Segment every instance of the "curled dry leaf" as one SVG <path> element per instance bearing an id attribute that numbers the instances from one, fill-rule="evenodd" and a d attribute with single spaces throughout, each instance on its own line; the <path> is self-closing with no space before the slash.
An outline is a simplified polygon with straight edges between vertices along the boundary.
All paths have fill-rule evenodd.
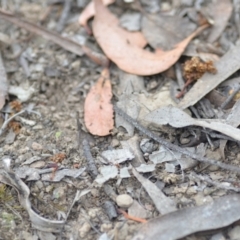
<path id="1" fill-rule="evenodd" d="M 150 75 L 159 73 L 166 70 L 171 66 L 177 61 L 188 44 L 200 31 L 207 27 L 207 25 L 202 26 L 189 36 L 178 44 L 177 44 L 175 48 L 169 51 L 164 52 L 159 50 L 154 53 L 152 53 L 143 49 L 133 41 L 131 37 L 123 33 L 127 31 L 125 31 L 119 26 L 118 21 L 114 20 L 115 16 L 103 5 L 101 0 L 94 0 L 96 8 L 96 13 L 95 18 L 93 22 L 93 32 L 96 39 L 99 44 L 106 55 L 121 69 L 125 71 L 133 74 L 142 75 Z"/>
<path id="2" fill-rule="evenodd" d="M 64 225 L 64 221 L 50 220 L 41 216 L 34 211 L 31 206 L 31 203 L 29 199 L 30 191 L 27 185 L 21 180 L 19 176 L 12 171 L 9 167 L 11 162 L 11 160 L 7 159 L 3 159 L 3 161 L 4 169 L 0 169 L 0 182 L 4 183 L 11 186 L 16 190 L 17 190 L 18 194 L 19 201 L 22 207 L 26 210 L 29 215 L 30 221 L 32 225 L 32 228 L 38 229 L 38 230 L 46 232 L 61 232 L 62 229 Z"/>
<path id="3" fill-rule="evenodd" d="M 113 128 L 113 108 L 111 102 L 112 93 L 111 90 L 111 83 L 109 77 L 109 70 L 105 68 L 102 72 L 101 76 L 95 85 L 91 89 L 86 98 L 84 106 L 84 118 L 85 124 L 87 128 L 91 134 L 100 136 L 104 136 L 108 135 Z"/>
<path id="4" fill-rule="evenodd" d="M 80 15 L 79 19 L 79 23 L 80 25 L 85 27 L 89 31 L 87 24 L 87 21 L 92 17 L 95 15 L 95 8 L 94 3 L 92 0 L 86 7 Z M 103 3 L 106 5 L 108 5 L 116 1 L 114 0 L 103 0 Z"/>

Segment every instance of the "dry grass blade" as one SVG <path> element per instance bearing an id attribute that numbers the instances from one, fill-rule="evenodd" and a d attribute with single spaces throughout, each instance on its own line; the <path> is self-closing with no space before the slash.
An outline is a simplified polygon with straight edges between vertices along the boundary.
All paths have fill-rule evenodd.
<path id="1" fill-rule="evenodd" d="M 8 13 L 2 10 L 0 10 L 0 18 L 1 18 L 8 21 L 33 33 L 41 36 L 46 39 L 50 40 L 59 45 L 65 49 L 77 55 L 81 56 L 85 54 L 92 60 L 98 64 L 105 66 L 106 66 L 108 61 L 107 58 L 99 53 L 97 53 L 85 46 L 82 46 L 75 42 L 67 38 L 63 37 L 57 33 L 52 32 L 46 29 L 45 28 L 16 17 L 10 13 Z"/>
<path id="2" fill-rule="evenodd" d="M 101 74 L 101 76 L 95 85 L 91 89 L 86 98 L 84 106 L 84 118 L 85 124 L 87 128 L 91 134 L 100 136 L 104 136 L 108 135 L 113 128 L 113 108 L 111 102 L 112 93 L 111 90 L 111 83 L 109 77 L 109 69 L 104 69 Z"/>
<path id="3" fill-rule="evenodd" d="M 116 21 L 109 21 L 115 16 L 103 5 L 101 0 L 95 0 L 96 12 L 95 18 L 93 24 L 93 32 L 96 39 L 99 44 L 106 55 L 121 69 L 125 71 L 133 74 L 142 75 L 150 75 L 159 73 L 165 71 L 177 61 L 188 44 L 197 34 L 207 27 L 206 25 L 201 27 L 180 43 L 176 45 L 176 48 L 166 52 L 162 51 L 158 51 L 154 53 L 144 50 L 137 45 L 130 38 L 123 34 L 123 30 Z"/>
<path id="4" fill-rule="evenodd" d="M 1 110 L 5 103 L 5 99 L 7 95 L 8 89 L 8 85 L 7 78 L 4 65 L 3 66 L 3 62 L 1 54 L 0 55 L 0 110 Z"/>

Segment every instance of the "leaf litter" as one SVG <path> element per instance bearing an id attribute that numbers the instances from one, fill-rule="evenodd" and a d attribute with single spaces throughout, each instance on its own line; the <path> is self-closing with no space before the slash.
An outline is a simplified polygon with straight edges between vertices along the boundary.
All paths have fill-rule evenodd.
<path id="1" fill-rule="evenodd" d="M 67 238 L 96 239 L 100 236 L 106 239 L 131 239 L 134 234 L 147 239 L 159 239 L 154 234 L 160 235 L 162 239 L 177 239 L 197 232 L 219 228 L 218 233 L 227 238 L 234 236 L 235 227 L 223 232 L 222 229 L 239 219 L 231 212 L 237 209 L 235 196 L 229 194 L 233 191 L 239 192 L 238 183 L 239 162 L 238 143 L 233 138 L 238 139 L 238 102 L 232 107 L 238 96 L 238 87 L 224 80 L 231 76 L 237 76 L 237 46 L 230 54 L 226 52 L 230 45 L 237 44 L 237 35 L 232 34 L 232 15 L 236 13 L 236 1 L 223 1 L 216 6 L 216 1 L 191 3 L 175 3 L 155 1 L 151 3 L 142 2 L 142 7 L 133 3 L 115 3 L 111 9 L 114 14 L 124 16 L 128 8 L 128 24 L 123 26 L 131 30 L 139 30 L 138 24 L 133 27 L 129 23 L 143 17 L 146 25 L 142 24 L 142 32 L 130 32 L 120 27 L 121 22 L 97 1 L 96 17 L 93 23 L 93 33 L 98 23 L 98 33 L 95 37 L 87 36 L 89 45 L 78 45 L 76 53 L 73 46 L 66 46 L 62 36 L 70 36 L 76 31 L 70 19 L 61 20 L 64 14 L 64 7 L 56 27 L 61 29 L 62 35 L 53 35 L 51 31 L 39 31 L 38 25 L 32 25 L 14 16 L 14 24 L 52 40 L 75 54 L 56 57 L 65 63 L 58 65 L 54 62 L 55 50 L 41 40 L 32 39 L 30 43 L 19 40 L 21 45 L 29 45 L 35 57 L 20 69 L 11 70 L 11 83 L 17 87 L 29 82 L 35 91 L 29 95 L 24 93 L 15 96 L 28 102 L 33 100 L 41 114 L 41 118 L 30 115 L 24 110 L 22 118 L 15 117 L 22 125 L 20 132 L 12 141 L 1 141 L 1 155 L 14 154 L 14 175 L 23 178 L 28 185 L 31 192 L 30 198 L 41 208 L 41 201 L 48 200 L 46 206 L 51 207 L 49 199 L 55 204 L 61 203 L 54 212 L 59 219 L 64 219 L 63 225 L 70 224 L 70 229 L 58 225 L 55 230 L 39 221 L 32 227 L 43 231 L 37 231 L 40 239 L 53 238 L 55 231 Z M 204 62 L 213 61 L 217 69 L 216 75 L 209 74 L 209 84 L 205 81 L 201 89 L 190 89 L 186 96 L 193 91 L 191 98 L 187 103 L 194 117 L 188 115 L 176 106 L 179 101 L 170 86 L 179 77 L 187 81 L 193 72 L 185 75 L 183 64 L 188 62 L 189 58 L 183 53 L 190 40 L 189 34 L 205 21 L 211 22 L 212 27 L 205 30 L 194 42 L 194 48 L 191 56 L 197 56 Z M 210 106 L 213 101 L 201 98 L 217 88 L 217 92 L 225 96 L 223 102 L 214 98 L 220 108 Z M 105 48 L 113 36 L 118 36 L 121 41 L 115 43 L 115 50 L 119 55 L 117 60 L 110 56 Z M 53 164 L 45 164 L 46 157 L 56 156 L 64 151 L 64 159 Z M 76 12 L 74 0 L 63 5 L 68 7 L 67 19 Z M 168 72 L 162 72 L 161 57 L 168 58 L 169 51 L 174 56 L 164 69 Z M 131 56 L 132 47 L 143 54 L 136 54 L 126 65 L 121 65 L 127 57 Z M 107 56 L 98 54 L 95 46 L 100 37 L 106 38 L 98 43 Z M 109 68 L 101 69 L 82 56 L 85 52 L 97 64 Z M 148 126 L 145 117 L 155 115 L 156 123 Z M 45 19 L 48 29 L 54 29 L 55 19 Z M 127 205 L 126 199 L 121 205 L 115 199 L 127 195 L 131 202 Z M 154 71 L 144 62 L 149 55 L 147 61 L 161 66 L 161 70 L 155 66 Z M 47 75 L 44 70 L 50 66 L 59 73 Z M 76 119 L 77 117 L 78 141 L 76 148 L 74 140 Z M 92 3 L 90 14 L 85 15 L 84 27 L 94 11 Z M 4 61 L 9 62 L 8 56 L 9 49 L 4 48 L 3 53 Z M 202 76 L 195 73 L 196 86 L 207 73 Z M 6 120 L 10 113 L 6 105 L 2 110 Z M 155 15 L 147 13 L 149 5 L 154 6 Z M 79 86 L 72 101 L 71 89 Z M 102 70 L 102 75 L 94 86 L 93 81 Z M 74 194 L 76 189 L 88 189 L 81 194 Z M 77 101 L 80 101 L 79 114 L 75 113 Z M 114 107 L 116 124 L 114 128 L 112 100 Z M 122 43 L 127 44 L 132 46 L 121 50 Z M 110 110 L 100 113 L 94 109 L 106 109 Z M 139 63 L 133 72 L 128 68 Z M 54 18 L 54 13 L 51 9 L 48 15 Z M 116 205 L 128 207 L 116 210 Z M 216 11 L 207 12 L 211 5 Z M 157 39 L 156 34 L 160 29 L 161 37 Z M 0 175 L 2 182 L 4 173 L 2 168 Z M 110 192 L 104 190 L 107 185 L 111 188 Z M 221 10 L 224 5 L 227 9 L 226 13 Z M 117 64 L 109 64 L 108 58 Z M 233 59 L 229 56 L 223 61 L 227 54 L 232 55 Z M 183 80 L 178 90 L 184 86 Z M 148 43 L 151 47 L 142 48 Z M 171 67 L 176 61 L 178 66 Z M 47 229 L 49 236 L 43 233 Z M 10 240 L 14 237 L 2 237 Z M 28 76 L 21 79 L 21 74 Z M 7 134 L 11 131 L 6 126 Z M 221 206 L 225 206 L 229 203 L 223 211 Z M 179 17 L 171 16 L 172 12 Z M 206 43 L 207 39 L 214 44 Z M 140 225 L 139 234 L 136 228 Z M 78 1 L 77 5 L 85 5 Z M 107 20 L 109 28 L 105 28 Z M 10 34 L 13 41 L 15 35 Z M 57 49 L 61 54 L 65 51 Z M 73 199 L 69 207 L 69 199 Z M 73 205 L 79 201 L 78 207 Z M 89 96 L 85 93 L 90 89 Z M 83 103 L 86 95 L 85 108 Z M 151 23 L 151 28 L 145 26 Z M 224 81 L 225 85 L 218 86 Z M 146 223 L 141 226 L 138 222 Z M 202 236 L 204 240 L 210 238 Z M 47 94 L 52 87 L 53 91 Z M 24 29 L 20 34 L 25 34 Z"/>

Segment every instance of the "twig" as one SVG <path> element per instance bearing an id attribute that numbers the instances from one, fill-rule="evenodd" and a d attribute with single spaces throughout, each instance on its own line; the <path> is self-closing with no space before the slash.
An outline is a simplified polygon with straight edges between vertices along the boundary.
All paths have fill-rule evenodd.
<path id="1" fill-rule="evenodd" d="M 93 158 L 90 150 L 89 143 L 85 138 L 82 143 L 83 144 L 83 148 L 84 154 L 86 158 L 87 162 L 87 170 L 91 176 L 92 178 L 96 178 L 98 174 L 98 170 L 97 169 Z"/>
<path id="2" fill-rule="evenodd" d="M 118 208 L 118 212 L 122 214 L 123 214 L 123 216 L 127 219 L 142 223 L 146 223 L 148 221 L 146 219 L 135 217 L 130 215 L 123 210 L 119 209 Z"/>
<path id="3" fill-rule="evenodd" d="M 209 159 L 205 157 L 202 157 L 196 154 L 192 153 L 185 149 L 168 142 L 162 138 L 156 135 L 141 125 L 135 120 L 133 119 L 118 107 L 115 105 L 114 104 L 114 109 L 117 114 L 121 116 L 128 122 L 144 134 L 153 139 L 165 147 L 171 150 L 179 152 L 196 160 L 200 162 L 202 162 L 207 163 L 212 165 L 216 165 L 223 169 L 229 170 L 231 171 L 240 173 L 240 168 L 236 166 L 231 165 L 220 162 L 213 159 Z"/>
<path id="4" fill-rule="evenodd" d="M 72 0 L 66 0 L 68 1 L 64 1 L 64 6 L 62 12 L 62 13 L 57 24 L 56 30 L 58 31 L 56 32 L 61 32 L 63 29 L 65 25 L 65 24 L 70 12 L 72 3 Z"/>
<path id="5" fill-rule="evenodd" d="M 82 143 L 84 154 L 86 158 L 87 162 L 87 170 L 91 176 L 92 178 L 96 178 L 97 174 L 98 176 L 98 171 L 93 158 L 91 153 L 89 143 L 87 139 L 83 139 Z M 79 121 L 79 118 L 78 113 L 77 111 L 76 117 L 78 133 L 78 147 L 80 147 L 80 142 L 82 130 L 81 129 L 81 125 Z"/>

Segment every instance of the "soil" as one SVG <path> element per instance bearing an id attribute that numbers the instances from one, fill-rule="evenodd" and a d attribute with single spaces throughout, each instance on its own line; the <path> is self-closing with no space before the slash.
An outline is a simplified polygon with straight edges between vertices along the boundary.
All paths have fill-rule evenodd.
<path id="1" fill-rule="evenodd" d="M 38 36 L 31 36 L 29 32 L 0 19 L 0 31 L 11 37 L 14 42 L 8 45 L 2 43 L 2 55 L 10 86 L 19 86 L 27 91 L 34 90 L 30 97 L 20 104 L 21 110 L 33 104 L 33 112 L 26 112 L 15 118 L 14 122 L 19 125 L 15 129 L 8 127 L 0 139 L 0 158 L 11 157 L 11 167 L 14 172 L 28 160 L 36 156 L 37 160 L 27 165 L 32 168 L 43 169 L 53 165 L 70 169 L 80 169 L 88 165 L 81 142 L 85 137 L 89 142 L 92 155 L 98 170 L 105 164 L 97 159 L 104 150 L 120 148 L 120 141 L 128 140 L 130 137 L 124 128 L 115 128 L 108 137 L 97 137 L 87 133 L 88 132 L 84 126 L 83 113 L 84 100 L 89 90 L 99 77 L 102 69 L 85 56 L 81 57 L 69 52 L 53 43 Z M 111 239 L 124 240 L 131 239 L 141 226 L 142 223 L 127 219 L 120 212 L 113 219 L 109 218 L 108 214 L 105 208 L 106 201 L 110 201 L 117 210 L 117 206 L 101 185 L 96 183 L 86 169 L 79 178 L 66 177 L 58 182 L 22 179 L 30 189 L 30 200 L 34 211 L 48 219 L 56 220 L 64 219 L 75 197 L 77 190 L 90 190 L 72 207 L 62 233 L 45 233 L 32 228 L 27 212 L 20 205 L 17 192 L 11 187 L 0 184 L 0 239 L 98 239 L 101 234 L 106 232 Z M 232 192 L 225 189 L 220 189 L 206 183 L 202 183 L 197 187 L 197 182 L 186 178 L 182 178 L 181 171 L 166 174 L 163 163 L 153 172 L 143 174 L 147 178 L 158 185 L 168 197 L 177 201 L 179 209 L 199 205 L 205 202 L 210 202 L 219 197 Z M 146 219 L 151 219 L 160 215 L 150 197 L 132 174 L 130 178 L 117 178 L 110 180 L 105 183 L 116 195 L 127 194 L 141 203 L 147 213 Z M 20 1 L 16 12 L 32 21 L 37 22 L 42 14 L 46 13 L 49 1 L 29 1 Z M 76 18 L 78 13 L 86 4 L 77 8 L 77 2 L 74 1 L 71 14 L 71 19 L 62 31 L 70 36 L 79 34 L 88 41 L 89 45 L 97 49 L 95 41 L 83 29 L 79 28 Z M 216 166 L 197 165 L 198 170 L 210 175 L 216 180 L 223 179 L 237 180 L 236 174 L 221 170 Z M 61 4 L 52 10 L 51 14 L 45 19 L 44 26 L 51 30 L 55 30 L 60 14 Z M 226 236 L 233 226 L 218 231 L 191 235 L 184 239 L 192 240 L 197 239 L 206 240 L 220 233 Z M 162 133 L 156 132 L 173 143 L 185 130 L 167 128 Z M 118 69 L 111 65 L 111 80 L 114 93 L 118 91 L 119 82 Z M 10 108 L 11 114 L 16 113 L 15 109 L 9 107 L 14 100 L 20 102 L 16 95 L 10 94 L 2 115 L 2 122 Z M 235 146 L 234 143 L 227 154 L 228 159 L 234 159 L 231 163 L 239 159 L 239 150 L 234 151 Z M 77 115 L 86 134 L 80 135 L 80 145 L 78 141 Z M 144 78 L 146 89 L 151 89 L 156 77 Z M 7 1 L 9 10 L 14 10 L 18 1 Z M 25 55 L 22 59 L 14 55 L 18 46 Z M 136 130 L 135 132 L 139 145 L 142 139 L 147 138 Z M 215 158 L 219 154 L 209 149 L 209 154 Z M 120 167 L 128 167 L 130 163 L 124 162 Z M 141 153 L 143 157 L 148 160 L 148 154 Z M 201 185 L 204 189 L 202 192 L 198 190 Z M 117 101 L 116 93 L 112 101 Z"/>

